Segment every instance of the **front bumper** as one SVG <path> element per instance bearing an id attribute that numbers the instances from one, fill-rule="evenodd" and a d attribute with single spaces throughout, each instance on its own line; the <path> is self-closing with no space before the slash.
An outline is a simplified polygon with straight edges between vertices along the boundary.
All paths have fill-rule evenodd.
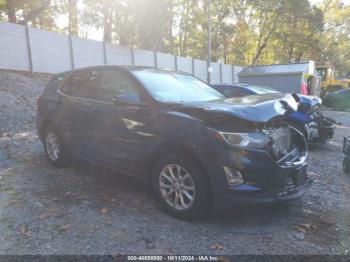
<path id="1" fill-rule="evenodd" d="M 216 141 L 212 146 L 212 150 L 206 151 L 205 157 L 202 161 L 206 168 L 210 178 L 212 186 L 214 206 L 219 207 L 225 207 L 229 206 L 233 203 L 262 203 L 281 202 L 288 201 L 300 198 L 304 195 L 310 185 L 310 180 L 307 175 L 307 145 L 304 137 L 300 134 L 303 146 L 296 147 L 292 150 L 283 158 L 277 161 L 265 150 L 241 148 L 225 145 Z M 224 167 L 237 171 L 244 177 L 244 183 L 236 186 L 230 186 L 225 171 Z M 212 159 L 216 159 L 215 163 Z"/>
<path id="2" fill-rule="evenodd" d="M 309 141 L 312 142 L 325 142 L 333 137 L 335 130 L 335 124 L 330 123 L 326 122 L 327 123 L 318 124 L 314 122 L 312 122 L 307 124 L 307 129 L 309 132 Z"/>
<path id="3" fill-rule="evenodd" d="M 293 183 L 287 183 L 271 187 L 272 188 L 265 189 L 249 184 L 244 184 L 230 189 L 220 196 L 219 203 L 220 201 L 220 206 L 228 206 L 235 203 L 246 204 L 268 203 L 272 203 L 285 202 L 295 200 L 300 198 L 306 193 L 308 189 L 311 184 L 311 179 L 307 175 L 307 164 L 297 167 L 299 168 L 285 169 L 279 173 L 280 175 L 285 177 L 287 181 Z"/>
<path id="4" fill-rule="evenodd" d="M 309 136 L 309 141 L 312 142 L 326 142 L 333 137 L 335 130 L 335 122 L 334 120 L 324 116 L 321 112 L 317 111 L 316 110 L 313 114 L 313 119 L 315 120 L 306 124 L 306 129 L 308 130 Z"/>

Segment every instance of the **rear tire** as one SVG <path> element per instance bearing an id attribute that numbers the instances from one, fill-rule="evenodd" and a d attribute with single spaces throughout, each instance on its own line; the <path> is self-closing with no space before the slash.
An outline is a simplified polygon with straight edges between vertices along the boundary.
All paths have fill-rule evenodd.
<path id="1" fill-rule="evenodd" d="M 63 167 L 67 167 L 69 164 L 69 154 L 67 149 L 61 136 L 58 131 L 54 128 L 50 126 L 44 130 L 43 135 L 43 142 L 44 146 L 45 154 L 50 164 L 54 166 L 62 168 Z"/>
<path id="2" fill-rule="evenodd" d="M 165 210 L 171 215 L 180 219 L 187 220 L 197 219 L 206 215 L 210 207 L 210 188 L 208 179 L 202 167 L 196 163 L 192 157 L 182 153 L 171 153 L 163 156 L 158 160 L 154 169 L 152 183 L 157 198 Z"/>

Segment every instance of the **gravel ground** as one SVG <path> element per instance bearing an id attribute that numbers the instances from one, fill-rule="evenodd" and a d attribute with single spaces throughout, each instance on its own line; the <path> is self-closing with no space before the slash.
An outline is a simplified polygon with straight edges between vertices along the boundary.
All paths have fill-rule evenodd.
<path id="1" fill-rule="evenodd" d="M 345 134 L 350 134 L 350 113 L 328 111 L 324 113 L 343 123 L 337 127 L 335 138 L 327 144 L 315 145 L 311 147 L 309 163 L 309 173 L 314 182 L 306 196 L 301 200 L 286 206 L 266 206 L 234 207 L 228 210 L 212 212 L 205 220 L 190 223 L 174 219 L 163 212 L 146 187 L 138 181 L 92 167 L 79 165 L 66 169 L 57 169 L 50 166 L 45 159 L 42 146 L 35 133 L 35 98 L 41 91 L 48 78 L 47 74 L 30 77 L 17 73 L 0 71 L 0 254 L 180 254 L 347 254 L 350 246 L 350 229 L 349 178 L 342 173 L 342 139 Z"/>

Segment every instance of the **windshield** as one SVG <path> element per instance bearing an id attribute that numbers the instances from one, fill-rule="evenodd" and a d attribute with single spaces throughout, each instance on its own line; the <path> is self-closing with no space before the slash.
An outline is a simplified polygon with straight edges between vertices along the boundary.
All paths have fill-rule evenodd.
<path id="1" fill-rule="evenodd" d="M 156 100 L 163 102 L 185 102 L 208 101 L 222 99 L 226 98 L 222 94 L 217 91 L 198 79 L 190 75 L 172 72 L 144 70 L 131 71 L 136 77 L 145 87 Z"/>
<path id="2" fill-rule="evenodd" d="M 281 93 L 269 87 L 261 86 L 249 86 L 249 89 L 255 93 L 258 94 L 275 93 Z"/>

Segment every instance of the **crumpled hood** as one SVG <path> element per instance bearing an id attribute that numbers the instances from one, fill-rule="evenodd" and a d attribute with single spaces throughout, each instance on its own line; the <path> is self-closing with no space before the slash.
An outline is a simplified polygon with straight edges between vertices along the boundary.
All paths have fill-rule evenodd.
<path id="1" fill-rule="evenodd" d="M 297 111 L 297 104 L 294 98 L 290 94 L 274 93 L 270 94 L 262 94 L 243 97 L 231 98 L 220 100 L 200 102 L 186 102 L 175 104 L 173 105 L 181 111 L 201 110 L 207 113 L 222 113 L 234 116 L 252 122 L 261 122 L 259 123 L 267 122 L 277 117 L 282 116 L 288 111 Z"/>
<path id="2" fill-rule="evenodd" d="M 298 94 L 297 95 L 300 99 L 300 103 L 305 105 L 309 107 L 310 108 L 317 106 L 322 104 L 322 99 L 318 97 L 314 96 L 311 96 Z"/>

